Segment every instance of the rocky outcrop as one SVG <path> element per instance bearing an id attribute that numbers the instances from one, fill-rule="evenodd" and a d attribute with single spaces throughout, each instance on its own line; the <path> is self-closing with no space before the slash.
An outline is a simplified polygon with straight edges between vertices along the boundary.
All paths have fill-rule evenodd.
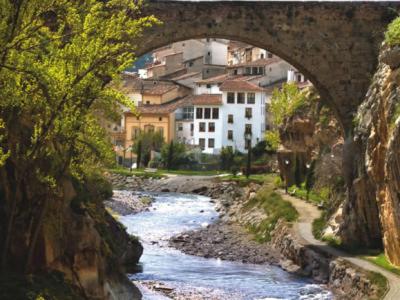
<path id="1" fill-rule="evenodd" d="M 58 271 L 64 274 L 65 279 L 78 288 L 85 299 L 140 299 L 141 295 L 139 291 L 127 278 L 124 273 L 124 265 L 135 265 L 141 256 L 143 249 L 138 240 L 128 235 L 122 225 L 112 218 L 105 210 L 101 198 L 88 192 L 85 187 L 76 188 L 71 181 L 66 179 L 63 183 L 61 196 L 53 200 L 47 211 L 38 242 L 37 249 L 34 259 L 36 268 Z"/>
<path id="2" fill-rule="evenodd" d="M 378 68 L 364 102 L 359 109 L 356 119 L 355 139 L 361 153 L 357 164 L 358 168 L 357 177 L 354 181 L 356 197 L 354 201 L 347 203 L 347 207 L 358 205 L 360 211 L 372 213 L 369 219 L 376 218 L 376 223 L 378 219 L 377 211 L 379 211 L 380 224 L 374 226 L 380 226 L 385 252 L 390 261 L 396 265 L 400 265 L 400 145 L 400 59 L 398 47 L 391 48 L 384 46 L 381 54 Z M 349 215 L 345 218 L 359 218 L 355 209 L 347 209 Z"/>

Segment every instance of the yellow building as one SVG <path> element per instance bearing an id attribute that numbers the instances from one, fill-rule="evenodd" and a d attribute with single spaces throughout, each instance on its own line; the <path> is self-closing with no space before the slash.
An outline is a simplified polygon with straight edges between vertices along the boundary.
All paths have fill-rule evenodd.
<path id="1" fill-rule="evenodd" d="M 191 92 L 191 89 L 171 81 L 151 80 L 139 80 L 139 82 L 136 81 L 128 93 L 136 105 L 136 109 L 135 113 L 128 111 L 124 113 L 125 143 L 125 148 L 130 147 L 141 132 L 160 132 L 164 138 L 165 142 L 169 142 L 175 138 L 175 111 L 179 108 L 185 105 L 188 101 L 187 95 Z M 127 153 L 126 157 L 129 158 L 131 154 Z"/>

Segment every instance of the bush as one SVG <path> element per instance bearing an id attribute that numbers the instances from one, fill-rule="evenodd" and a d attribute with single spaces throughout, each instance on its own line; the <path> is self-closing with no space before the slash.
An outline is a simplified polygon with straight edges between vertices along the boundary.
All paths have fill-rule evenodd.
<path id="1" fill-rule="evenodd" d="M 400 43 L 400 19 L 399 17 L 395 19 L 388 25 L 388 28 L 385 34 L 385 41 L 388 45 L 392 46 L 399 45 Z"/>

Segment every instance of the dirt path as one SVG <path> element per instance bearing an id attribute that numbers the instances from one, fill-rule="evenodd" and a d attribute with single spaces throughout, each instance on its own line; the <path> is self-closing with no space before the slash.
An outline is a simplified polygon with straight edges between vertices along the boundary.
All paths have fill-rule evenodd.
<path id="1" fill-rule="evenodd" d="M 299 217 L 298 221 L 295 225 L 295 229 L 306 244 L 317 246 L 321 247 L 322 250 L 330 254 L 344 259 L 357 266 L 367 270 L 380 273 L 388 279 L 389 285 L 389 290 L 383 299 L 400 300 L 400 277 L 388 271 L 365 260 L 352 256 L 349 254 L 329 246 L 325 242 L 315 239 L 312 233 L 312 224 L 313 220 L 319 217 L 321 213 L 317 207 L 302 200 L 291 196 L 284 193 L 284 191 L 279 191 L 284 199 L 292 203 L 293 205 L 299 213 Z"/>

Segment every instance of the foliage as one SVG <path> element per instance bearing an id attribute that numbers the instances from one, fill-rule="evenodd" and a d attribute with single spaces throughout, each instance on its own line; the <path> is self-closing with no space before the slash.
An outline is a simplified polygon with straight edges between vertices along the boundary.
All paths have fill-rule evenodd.
<path id="1" fill-rule="evenodd" d="M 267 144 L 266 146 L 266 150 L 270 152 L 276 152 L 281 142 L 279 132 L 278 130 L 267 130 L 265 134 L 265 139 Z"/>
<path id="2" fill-rule="evenodd" d="M 260 158 L 264 155 L 266 154 L 267 146 L 267 141 L 263 140 L 261 141 L 260 141 L 253 147 L 252 148 L 252 155 L 254 158 L 254 160 L 256 160 Z"/>
<path id="3" fill-rule="evenodd" d="M 171 142 L 170 144 L 166 144 L 162 147 L 161 152 L 161 160 L 164 166 L 165 167 L 171 169 L 178 169 L 183 166 L 187 166 L 193 164 L 194 164 L 194 160 L 192 156 L 186 152 L 186 148 L 185 144 L 177 142 Z"/>
<path id="4" fill-rule="evenodd" d="M 313 220 L 312 225 L 312 232 L 314 237 L 319 240 L 323 238 L 322 237 L 323 231 L 326 225 L 326 220 L 325 215 L 322 215 L 322 216 L 318 218 Z"/>
<path id="5" fill-rule="evenodd" d="M 235 155 L 231 147 L 222 147 L 221 151 L 220 152 L 220 166 L 221 170 L 231 170 L 231 169 L 234 164 L 234 159 Z"/>
<path id="6" fill-rule="evenodd" d="M 135 60 L 136 44 L 144 29 L 158 23 L 154 16 L 142 16 L 141 1 L 120 0 L 100 1 L 87 0 L 77 1 L 22 1 L 0 0 L 0 118 L 2 122 L 0 146 L 0 179 L 0 190 L 8 191 L 1 207 L 5 217 L 0 230 L 4 244 L 1 255 L 2 268 L 6 267 L 11 248 L 20 242 L 11 234 L 17 225 L 26 238 L 19 252 L 25 256 L 20 266 L 9 266 L 23 268 L 28 274 L 33 266 L 37 242 L 45 213 L 51 200 L 59 196 L 60 181 L 71 174 L 79 180 L 84 180 L 86 172 L 90 172 L 110 157 L 111 145 L 104 142 L 104 136 L 96 121 L 99 111 L 114 107 L 115 101 L 130 107 L 130 100 L 112 87 L 111 82 L 118 79 L 119 74 Z"/>
<path id="7" fill-rule="evenodd" d="M 65 279 L 62 273 L 56 272 L 49 273 L 45 273 L 36 275 L 23 276 L 16 274 L 5 274 L 0 277 L 0 298 L 3 300 L 14 300 L 18 299 L 35 300 L 39 299 L 54 300 L 64 299 L 67 300 L 79 300 L 84 299 L 72 284 Z"/>
<path id="8" fill-rule="evenodd" d="M 288 191 L 290 194 L 302 199 L 310 201 L 316 204 L 323 204 L 329 201 L 329 190 L 325 189 L 317 190 L 310 190 L 308 191 L 305 187 L 305 183 L 304 183 L 299 187 L 294 185 L 288 188 Z"/>
<path id="9" fill-rule="evenodd" d="M 255 197 L 250 200 L 245 204 L 244 209 L 250 210 L 255 207 L 264 210 L 266 217 L 258 225 L 248 225 L 249 228 L 256 236 L 257 241 L 262 242 L 269 241 L 271 238 L 271 233 L 275 228 L 277 222 L 281 219 L 287 222 L 294 222 L 298 217 L 298 213 L 291 203 L 282 199 L 282 198 L 278 193 L 274 191 L 274 184 L 269 180 L 267 184 L 262 187 L 257 193 Z"/>
<path id="10" fill-rule="evenodd" d="M 369 298 L 372 300 L 376 299 L 383 299 L 383 298 L 387 291 L 389 287 L 388 281 L 386 277 L 381 274 L 377 272 L 369 271 L 368 274 L 368 278 L 372 284 L 376 286 L 378 290 L 377 293 L 376 297 L 373 298 Z"/>
<path id="11" fill-rule="evenodd" d="M 159 132 L 141 132 L 138 137 L 134 141 L 132 148 L 133 152 L 137 154 L 137 162 L 140 162 L 140 165 L 146 166 L 150 160 L 151 155 L 151 151 L 160 152 L 164 144 L 164 140 L 162 134 Z"/>
<path id="12" fill-rule="evenodd" d="M 400 17 L 398 17 L 392 21 L 388 26 L 387 30 L 385 34 L 385 42 L 389 45 L 391 46 L 400 45 Z"/>
<path id="13" fill-rule="evenodd" d="M 271 103 L 270 107 L 273 118 L 273 123 L 277 126 L 282 125 L 285 118 L 291 116 L 298 110 L 304 106 L 306 102 L 306 98 L 305 94 L 301 92 L 295 83 L 285 83 L 282 85 L 282 89 L 275 89 L 272 94 Z"/>

